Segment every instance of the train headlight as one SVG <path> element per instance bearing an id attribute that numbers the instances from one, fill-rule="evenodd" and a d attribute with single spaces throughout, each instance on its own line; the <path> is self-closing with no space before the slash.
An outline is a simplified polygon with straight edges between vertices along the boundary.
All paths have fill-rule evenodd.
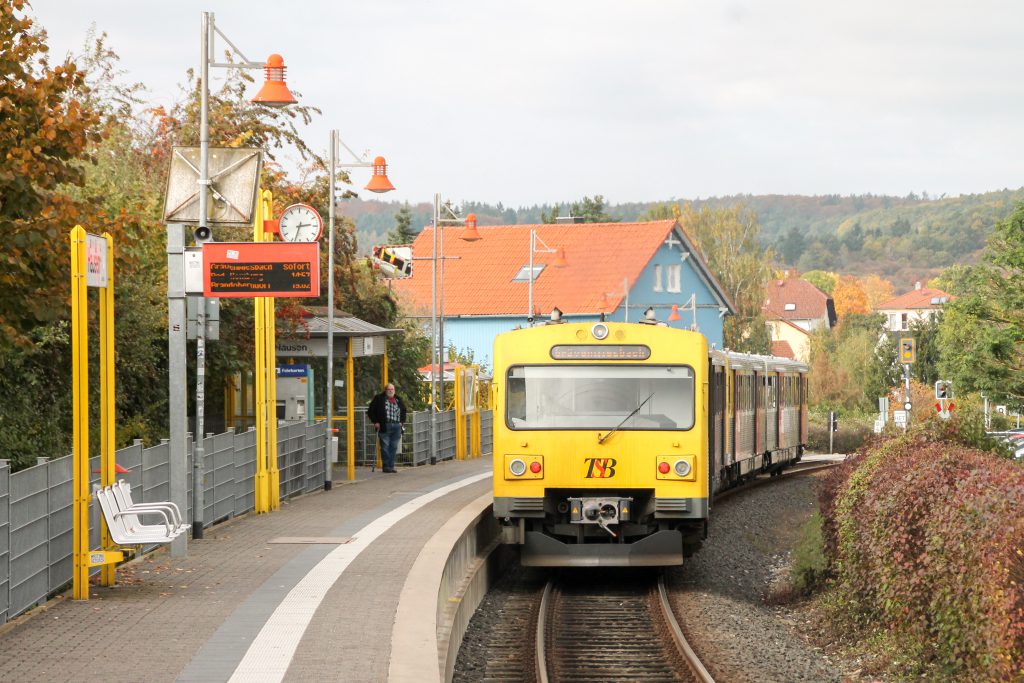
<path id="1" fill-rule="evenodd" d="M 661 480 L 694 482 L 697 478 L 696 466 L 697 462 L 696 455 L 665 454 L 656 456 L 656 479 Z"/>
<path id="2" fill-rule="evenodd" d="M 545 476 L 543 461 L 543 456 L 538 454 L 505 454 L 504 461 L 503 477 L 507 481 L 542 480 Z"/>
<path id="3" fill-rule="evenodd" d="M 609 330 L 607 326 L 603 323 L 596 323 L 592 328 L 592 334 L 595 339 L 600 340 L 604 340 L 609 335 Z"/>

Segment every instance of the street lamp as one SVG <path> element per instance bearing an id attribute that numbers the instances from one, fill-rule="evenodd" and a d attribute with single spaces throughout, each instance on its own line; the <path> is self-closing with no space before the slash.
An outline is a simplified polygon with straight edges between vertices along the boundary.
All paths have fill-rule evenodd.
<path id="1" fill-rule="evenodd" d="M 564 248 L 551 248 L 538 236 L 535 228 L 531 228 L 530 234 L 529 272 L 528 275 L 528 313 L 527 320 L 528 324 L 532 324 L 534 311 L 533 302 L 533 283 L 536 277 L 534 262 L 534 255 L 537 253 L 551 253 L 556 255 L 550 264 L 557 269 L 568 266 Z M 538 249 L 537 245 L 538 240 L 543 246 Z"/>
<path id="2" fill-rule="evenodd" d="M 334 277 L 334 241 L 336 210 L 336 176 L 338 169 L 353 168 L 373 168 L 373 174 L 365 189 L 377 193 L 384 193 L 395 189 L 387 176 L 387 165 L 383 156 L 376 156 L 372 162 L 354 152 L 339 138 L 337 130 L 332 130 L 330 134 L 329 173 L 328 269 L 327 318 L 327 409 L 328 431 L 331 453 L 335 454 L 333 438 L 335 432 L 333 420 L 334 412 L 333 398 L 334 388 Z M 339 145 L 344 148 L 355 161 L 351 163 L 338 164 Z M 328 461 L 325 465 L 324 489 L 329 491 L 332 486 L 331 465 Z M 353 435 L 354 421 L 350 410 L 346 422 L 347 432 Z M 351 446 L 352 439 L 347 439 L 347 448 Z"/>
<path id="3" fill-rule="evenodd" d="M 202 12 L 201 29 L 200 152 L 198 182 L 198 223 L 195 233 L 197 241 L 205 241 L 212 238 L 211 228 L 207 225 L 209 190 L 209 130 L 208 121 L 209 99 L 209 67 L 252 69 L 265 69 L 265 84 L 251 101 L 273 107 L 281 107 L 297 102 L 285 84 L 285 68 L 283 58 L 277 54 L 271 55 L 265 63 L 251 61 L 216 27 L 213 12 Z M 204 498 L 203 483 L 205 384 L 205 299 L 200 295 L 197 310 L 196 383 L 196 406 L 195 443 L 193 456 L 193 539 L 203 539 L 203 518 Z M 215 35 L 220 35 L 242 62 L 217 62 L 213 60 Z"/>
<path id="4" fill-rule="evenodd" d="M 433 212 L 432 290 L 431 343 L 432 347 L 431 370 L 431 464 L 437 464 L 437 432 L 436 419 L 439 395 L 442 409 L 444 405 L 444 277 L 444 249 L 443 226 L 465 224 L 466 228 L 460 238 L 468 242 L 477 241 L 481 239 L 475 214 L 469 214 L 466 219 L 460 218 L 457 211 L 446 201 L 442 206 L 440 194 L 435 194 Z M 438 392 L 437 372 L 441 374 L 440 392 Z M 442 208 L 448 214 L 449 218 L 442 218 Z M 440 292 L 440 302 L 438 302 L 438 288 Z M 438 287 L 438 275 L 440 275 L 440 284 Z M 439 272 L 438 265 L 439 259 L 441 264 Z"/>
<path id="5" fill-rule="evenodd" d="M 696 298 L 694 292 L 684 305 L 683 310 L 689 309 L 692 314 L 692 323 L 690 329 L 692 331 L 699 331 L 697 320 L 696 307 Z M 670 321 L 677 321 L 681 320 L 680 311 L 681 310 L 678 304 L 672 304 L 671 312 L 667 319 Z"/>

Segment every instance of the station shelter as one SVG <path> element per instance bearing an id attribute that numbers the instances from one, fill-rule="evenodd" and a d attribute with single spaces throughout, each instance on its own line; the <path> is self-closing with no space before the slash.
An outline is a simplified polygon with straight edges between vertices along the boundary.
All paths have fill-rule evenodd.
<path id="1" fill-rule="evenodd" d="M 326 417 L 326 370 L 328 321 L 326 307 L 308 306 L 291 334 L 279 323 L 275 347 L 277 359 L 276 377 L 277 401 L 277 418 L 281 420 L 305 420 L 309 422 Z M 334 316 L 334 413 L 331 426 L 340 429 L 346 418 L 346 368 L 349 358 L 380 356 L 382 361 L 381 376 L 382 385 L 387 381 L 387 336 L 405 333 L 400 329 L 384 328 L 360 319 L 346 312 L 336 310 Z M 225 423 L 230 428 L 244 428 L 254 424 L 255 402 L 253 371 L 247 370 L 230 376 L 225 387 Z"/>

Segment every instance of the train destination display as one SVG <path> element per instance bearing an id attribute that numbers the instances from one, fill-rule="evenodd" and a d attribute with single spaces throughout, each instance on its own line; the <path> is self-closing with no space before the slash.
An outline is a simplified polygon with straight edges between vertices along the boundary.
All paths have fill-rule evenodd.
<path id="1" fill-rule="evenodd" d="M 261 296 L 284 297 L 319 297 L 319 268 L 318 243 L 296 243 L 264 242 L 260 243 L 204 243 L 203 248 L 204 294 L 208 297 L 254 297 Z"/>

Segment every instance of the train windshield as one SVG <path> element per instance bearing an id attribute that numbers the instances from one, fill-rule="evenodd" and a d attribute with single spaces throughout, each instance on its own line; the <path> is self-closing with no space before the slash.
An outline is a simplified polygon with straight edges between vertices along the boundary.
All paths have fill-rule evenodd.
<path id="1" fill-rule="evenodd" d="M 509 369 L 507 379 L 507 424 L 511 429 L 522 430 L 549 429 L 612 429 L 618 426 L 619 430 L 688 430 L 694 425 L 694 370 L 685 366 L 656 366 L 564 365 L 560 366 L 517 366 Z"/>

